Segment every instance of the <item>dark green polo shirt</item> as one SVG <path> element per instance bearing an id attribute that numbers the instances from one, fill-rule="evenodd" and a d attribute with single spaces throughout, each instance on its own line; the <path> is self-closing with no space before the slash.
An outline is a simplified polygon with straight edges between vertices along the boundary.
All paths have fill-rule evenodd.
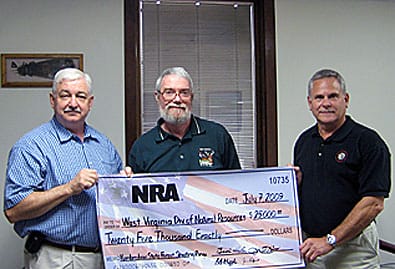
<path id="1" fill-rule="evenodd" d="M 138 139 L 134 143 L 128 157 L 128 165 L 131 166 L 134 173 L 173 172 L 189 171 L 210 170 L 241 169 L 240 164 L 233 140 L 228 132 L 223 126 L 218 123 L 199 118 L 192 115 L 191 125 L 187 133 L 181 140 L 161 129 L 160 126 L 163 122 L 163 118 L 159 120 L 156 127 L 144 134 Z"/>
<path id="2" fill-rule="evenodd" d="M 325 140 L 319 135 L 317 125 L 310 128 L 300 135 L 295 145 L 294 154 L 294 164 L 300 167 L 303 173 L 302 182 L 299 188 L 300 209 L 302 228 L 306 233 L 316 237 L 325 235 L 340 224 L 363 196 L 379 196 L 388 197 L 391 183 L 390 160 L 390 152 L 385 143 L 375 131 L 357 123 L 347 116 L 346 121 L 332 136 Z"/>

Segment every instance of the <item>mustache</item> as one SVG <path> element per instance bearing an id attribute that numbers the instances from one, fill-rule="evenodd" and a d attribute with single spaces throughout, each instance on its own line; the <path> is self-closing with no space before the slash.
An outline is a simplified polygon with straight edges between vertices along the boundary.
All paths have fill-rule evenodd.
<path id="1" fill-rule="evenodd" d="M 184 104 L 180 104 L 170 103 L 166 105 L 165 108 L 166 109 L 170 109 L 172 107 L 187 109 L 187 106 Z"/>
<path id="2" fill-rule="evenodd" d="M 81 109 L 78 107 L 74 107 L 68 106 L 70 107 L 66 107 L 64 110 L 65 113 L 72 112 L 74 112 L 81 113 Z"/>

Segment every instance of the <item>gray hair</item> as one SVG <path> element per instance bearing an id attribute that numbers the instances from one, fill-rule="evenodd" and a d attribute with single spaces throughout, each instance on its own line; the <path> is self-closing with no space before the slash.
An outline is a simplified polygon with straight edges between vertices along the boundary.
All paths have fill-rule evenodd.
<path id="1" fill-rule="evenodd" d="M 156 79 L 155 90 L 158 92 L 160 92 L 160 88 L 164 77 L 168 75 L 172 75 L 173 74 L 186 79 L 188 80 L 191 92 L 192 90 L 193 92 L 193 82 L 191 77 L 184 67 L 172 67 L 164 70 L 157 80 Z"/>
<path id="2" fill-rule="evenodd" d="M 314 81 L 324 78 L 327 78 L 332 77 L 336 79 L 340 85 L 340 87 L 344 95 L 346 92 L 346 86 L 345 81 L 341 74 L 333 70 L 329 69 L 321 69 L 314 74 L 309 81 L 308 86 L 308 96 L 310 96 Z"/>
<path id="3" fill-rule="evenodd" d="M 65 80 L 67 81 L 71 81 L 81 79 L 85 79 L 86 83 L 87 83 L 88 89 L 89 94 L 92 94 L 92 87 L 91 89 L 92 84 L 92 80 L 89 74 L 85 73 L 80 70 L 76 68 L 65 68 L 60 70 L 55 74 L 52 85 L 52 94 L 56 94 L 57 86 Z"/>

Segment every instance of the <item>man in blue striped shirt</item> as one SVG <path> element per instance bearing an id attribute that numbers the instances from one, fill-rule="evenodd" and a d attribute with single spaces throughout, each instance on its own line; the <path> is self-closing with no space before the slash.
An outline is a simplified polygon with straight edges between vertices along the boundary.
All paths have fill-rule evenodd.
<path id="1" fill-rule="evenodd" d="M 12 147 L 9 156 L 6 174 L 4 208 L 7 219 L 14 225 L 15 232 L 22 237 L 28 236 L 25 247 L 25 268 L 103 268 L 96 213 L 95 194 L 95 187 L 99 175 L 130 172 L 130 167 L 122 171 L 122 160 L 110 140 L 98 131 L 86 124 L 85 120 L 91 110 L 94 98 L 91 91 L 91 79 L 89 75 L 74 68 L 61 69 L 55 76 L 52 91 L 50 95 L 50 104 L 54 111 L 54 116 L 51 120 L 26 134 Z"/>

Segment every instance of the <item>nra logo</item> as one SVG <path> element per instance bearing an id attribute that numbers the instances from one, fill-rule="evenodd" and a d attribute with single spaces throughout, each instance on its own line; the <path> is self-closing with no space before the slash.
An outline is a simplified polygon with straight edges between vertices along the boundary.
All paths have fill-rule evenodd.
<path id="1" fill-rule="evenodd" d="M 162 184 L 142 185 L 132 185 L 131 190 L 131 195 L 132 203 L 138 203 L 140 202 L 145 203 L 168 202 L 172 200 L 175 201 L 180 201 L 179 195 L 175 183 L 163 185 Z"/>

